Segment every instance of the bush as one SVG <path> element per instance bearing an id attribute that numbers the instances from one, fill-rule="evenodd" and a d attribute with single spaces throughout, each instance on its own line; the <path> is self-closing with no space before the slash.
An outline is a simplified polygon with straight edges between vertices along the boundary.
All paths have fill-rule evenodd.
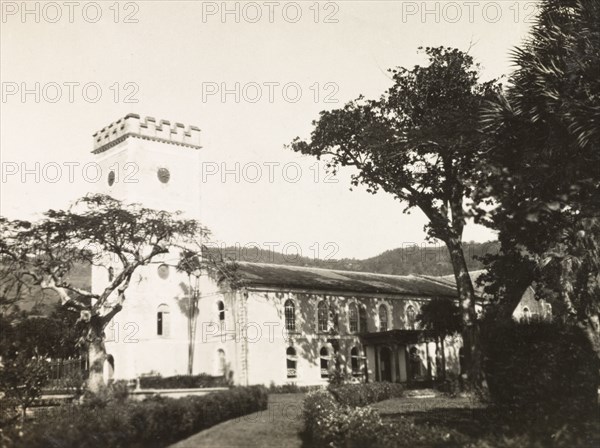
<path id="1" fill-rule="evenodd" d="M 303 414 L 305 426 L 305 436 L 309 441 L 308 445 L 316 447 L 364 448 L 375 447 L 382 448 L 403 446 L 410 447 L 454 446 L 464 446 L 465 439 L 460 434 L 422 424 L 416 427 L 414 423 L 405 418 L 393 423 L 384 423 L 376 410 L 364 405 L 355 406 L 342 403 L 355 401 L 349 399 L 350 388 L 336 391 L 341 398 L 342 402 L 338 401 L 330 390 L 322 390 L 310 393 L 304 401 Z M 377 395 L 386 389 L 393 394 L 402 394 L 393 384 L 388 384 L 388 389 L 376 387 L 377 383 L 363 385 L 359 395 L 363 397 L 357 401 L 364 402 L 369 399 L 364 397 L 377 397 L 382 400 L 390 396 Z M 375 386 L 371 388 L 372 396 L 364 391 L 370 390 L 364 386 Z"/>
<path id="2" fill-rule="evenodd" d="M 595 354 L 583 331 L 577 328 L 554 322 L 537 321 L 529 323 L 513 322 L 483 326 L 482 339 L 485 357 L 484 366 L 491 400 L 507 417 L 529 424 L 536 420 L 538 424 L 556 423 L 560 424 L 569 419 L 578 420 L 597 416 L 598 366 Z"/>
<path id="3" fill-rule="evenodd" d="M 102 385 L 97 392 L 93 393 L 88 390 L 85 391 L 83 395 L 84 401 L 88 406 L 95 408 L 104 407 L 112 403 L 118 404 L 124 402 L 129 397 L 129 389 L 126 381 L 120 380 L 106 385 Z"/>
<path id="4" fill-rule="evenodd" d="M 336 401 L 333 395 L 328 390 L 318 390 L 308 394 L 303 403 L 303 414 L 305 435 L 309 438 L 312 446 L 331 446 L 341 436 L 337 430 L 336 419 L 340 411 L 340 405 Z"/>
<path id="5" fill-rule="evenodd" d="M 378 383 L 354 384 L 346 384 L 339 386 L 329 386 L 328 389 L 334 397 L 338 403 L 348 406 L 357 407 L 361 407 L 387 399 L 392 398 L 397 398 L 403 396 L 404 390 L 403 386 L 395 383 L 377 382 Z"/>
<path id="6" fill-rule="evenodd" d="M 140 377 L 140 387 L 143 389 L 171 389 L 194 388 L 223 387 L 227 387 L 230 385 L 223 376 L 211 376 L 207 374 L 200 374 L 198 375 L 178 375 L 164 378 L 158 375 L 154 376 L 150 376 Z"/>
<path id="7" fill-rule="evenodd" d="M 383 424 L 379 415 L 374 409 L 365 406 L 389 398 L 402 396 L 403 389 L 399 384 L 385 383 L 370 383 L 366 384 L 346 384 L 338 386 L 331 385 L 325 390 L 319 390 L 309 393 L 304 402 L 303 413 L 306 437 L 310 439 L 312 446 L 348 446 L 365 447 L 375 446 L 380 442 L 376 434 L 382 434 L 388 426 Z"/>
<path id="8" fill-rule="evenodd" d="M 16 446 L 31 447 L 58 447 L 62 448 L 75 447 L 158 447 L 167 445 L 224 421 L 258 411 L 266 409 L 268 397 L 266 388 L 259 386 L 238 387 L 225 391 L 212 393 L 204 396 L 191 396 L 178 399 L 154 397 L 142 402 L 126 401 L 121 403 L 100 401 L 77 406 L 63 406 L 26 428 L 22 437 L 12 437 Z"/>

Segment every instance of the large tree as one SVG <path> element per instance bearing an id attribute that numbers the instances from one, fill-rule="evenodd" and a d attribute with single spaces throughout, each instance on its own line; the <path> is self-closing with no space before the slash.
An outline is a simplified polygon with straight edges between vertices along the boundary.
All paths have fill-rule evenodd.
<path id="1" fill-rule="evenodd" d="M 390 70 L 394 84 L 377 100 L 366 100 L 362 96 L 339 109 L 321 112 L 319 119 L 313 123 L 314 127 L 309 142 L 296 138 L 290 147 L 295 151 L 326 159 L 328 167 L 335 173 L 341 165 L 357 168 L 352 178 L 352 185 L 364 184 L 369 192 L 375 193 L 381 189 L 391 194 L 406 205 L 406 210 L 418 207 L 429 220 L 426 229 L 428 237 L 444 242 L 449 251 L 458 290 L 465 329 L 463 333 L 470 379 L 475 384 L 479 383 L 481 372 L 477 333 L 474 289 L 465 258 L 462 238 L 468 211 L 477 162 L 484 150 L 482 134 L 478 130 L 481 108 L 485 101 L 492 98 L 500 87 L 494 81 L 480 82 L 479 67 L 470 55 L 457 49 L 440 47 L 423 49 L 429 60 L 429 65 Z"/>
<path id="2" fill-rule="evenodd" d="M 106 357 L 105 344 L 105 329 L 117 313 L 122 309 L 131 280 L 135 271 L 172 250 L 177 251 L 193 247 L 199 236 L 208 232 L 198 222 L 181 218 L 176 214 L 145 208 L 137 204 L 125 204 L 106 195 L 91 195 L 79 199 L 68 210 L 49 210 L 39 222 L 1 220 L 2 242 L 0 246 L 3 264 L 19 273 L 19 279 L 56 293 L 65 307 L 78 313 L 84 330 L 80 342 L 88 349 L 89 369 L 88 389 L 96 391 L 103 382 L 102 372 Z M 87 263 L 107 269 L 112 268 L 115 273 L 99 291 L 92 291 L 76 286 L 69 278 L 69 273 L 76 264 Z"/>
<path id="3" fill-rule="evenodd" d="M 540 14 L 528 40 L 513 52 L 516 69 L 505 92 L 489 105 L 484 116 L 484 130 L 491 150 L 486 161 L 486 175 L 482 177 L 478 196 L 490 206 L 480 212 L 480 221 L 499 231 L 501 249 L 497 257 L 488 257 L 490 289 L 496 296 L 498 316 L 506 318 L 511 315 L 525 288 L 534 281 L 539 295 L 550 300 L 560 317 L 585 328 L 600 357 L 600 145 L 600 13 L 600 4 L 594 0 L 545 0 L 540 5 Z"/>

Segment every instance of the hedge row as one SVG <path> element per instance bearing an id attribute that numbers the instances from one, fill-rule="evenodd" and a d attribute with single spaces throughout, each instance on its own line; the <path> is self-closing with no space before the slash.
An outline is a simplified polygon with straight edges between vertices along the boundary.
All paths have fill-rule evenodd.
<path id="1" fill-rule="evenodd" d="M 200 374 L 198 375 L 180 375 L 167 377 L 155 376 L 150 376 L 140 377 L 140 387 L 143 389 L 171 389 L 192 388 L 225 387 L 229 386 L 227 380 L 222 376 L 212 376 L 205 374 Z"/>
<path id="2" fill-rule="evenodd" d="M 307 393 L 316 390 L 322 389 L 324 386 L 300 386 L 294 383 L 280 385 L 276 385 L 272 383 L 269 387 L 269 394 L 278 394 L 301 393 Z"/>
<path id="3" fill-rule="evenodd" d="M 224 421 L 266 409 L 268 397 L 267 389 L 262 386 L 238 387 L 225 391 L 212 393 L 204 396 L 192 396 L 178 399 L 155 397 L 139 402 L 129 400 L 118 403 L 113 402 L 104 406 L 87 404 L 76 406 L 63 406 L 40 421 L 26 427 L 22 436 L 14 440 L 16 446 L 32 448 L 43 447 L 69 448 L 82 447 L 163 447 Z"/>

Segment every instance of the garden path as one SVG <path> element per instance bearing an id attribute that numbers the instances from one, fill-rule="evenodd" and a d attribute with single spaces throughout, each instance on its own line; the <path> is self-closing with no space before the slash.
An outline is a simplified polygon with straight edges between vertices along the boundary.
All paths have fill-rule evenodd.
<path id="1" fill-rule="evenodd" d="M 206 447 L 223 448 L 246 447 L 274 447 L 299 448 L 303 445 L 299 434 L 302 428 L 302 403 L 305 394 L 269 394 L 269 400 L 268 409 L 224 422 L 194 435 L 171 446 L 170 448 L 195 448 Z"/>

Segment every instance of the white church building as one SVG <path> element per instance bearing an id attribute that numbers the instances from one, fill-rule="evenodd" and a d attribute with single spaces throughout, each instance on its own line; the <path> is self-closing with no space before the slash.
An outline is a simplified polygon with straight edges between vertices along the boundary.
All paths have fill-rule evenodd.
<path id="1" fill-rule="evenodd" d="M 423 303 L 437 297 L 456 299 L 456 290 L 452 282 L 419 276 L 401 276 L 257 263 L 242 262 L 232 265 L 235 282 L 227 275 L 201 275 L 192 285 L 188 276 L 177 271 L 178 253 L 166 255 L 135 272 L 123 307 L 107 330 L 105 376 L 114 379 L 132 379 L 146 375 L 168 376 L 189 373 L 191 357 L 191 373 L 224 376 L 237 385 L 274 384 L 318 385 L 326 383 L 336 364 L 359 381 L 382 381 L 405 382 L 430 380 L 439 376 L 443 358 L 447 371 L 459 372 L 460 338 L 446 338 L 443 355 L 432 335 L 416 328 L 416 318 Z M 150 208 L 183 212 L 183 217 L 201 220 L 199 175 L 203 153 L 200 143 L 200 130 L 196 127 L 130 114 L 94 134 L 93 156 L 106 175 L 97 191 L 127 202 L 136 202 Z M 112 269 L 92 267 L 92 289 L 99 292 L 120 267 L 116 261 Z M 192 332 L 186 312 L 192 289 L 199 296 L 197 321 Z M 190 355 L 190 336 L 195 340 Z"/>

